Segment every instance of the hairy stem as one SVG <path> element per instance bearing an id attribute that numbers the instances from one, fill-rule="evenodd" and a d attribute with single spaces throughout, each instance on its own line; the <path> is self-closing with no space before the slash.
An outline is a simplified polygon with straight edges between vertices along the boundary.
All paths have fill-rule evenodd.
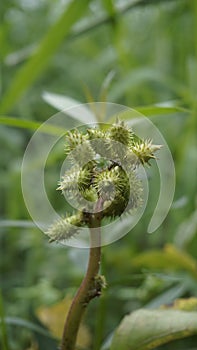
<path id="1" fill-rule="evenodd" d="M 77 293 L 74 298 L 67 316 L 66 321 L 64 327 L 61 346 L 61 350 L 74 350 L 75 348 L 77 335 L 81 320 L 84 313 L 87 307 L 89 302 L 94 298 L 100 295 L 102 286 L 97 282 L 97 278 L 100 266 L 101 257 L 100 236 L 100 224 L 101 218 L 99 212 L 90 217 L 89 228 L 90 226 L 90 249 L 88 266 L 86 274 Z M 99 199 L 96 206 L 99 211 L 101 210 L 102 204 Z"/>

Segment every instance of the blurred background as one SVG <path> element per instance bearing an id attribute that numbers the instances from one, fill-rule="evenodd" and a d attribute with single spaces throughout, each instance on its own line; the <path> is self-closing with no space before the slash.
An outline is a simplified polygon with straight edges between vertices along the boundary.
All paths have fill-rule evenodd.
<path id="1" fill-rule="evenodd" d="M 4 320 L 1 335 L 1 349 L 6 350 L 11 349 L 52 350 L 58 345 L 66 310 L 84 274 L 89 251 L 57 245 L 49 245 L 46 237 L 33 224 L 24 203 L 21 188 L 21 162 L 28 142 L 36 128 L 61 108 L 63 104 L 72 105 L 75 100 L 83 103 L 97 101 L 118 103 L 134 108 L 152 120 L 164 136 L 172 153 L 176 170 L 176 190 L 173 204 L 167 217 L 159 229 L 150 235 L 147 230 L 157 194 L 155 179 L 150 176 L 150 197 L 147 210 L 137 226 L 121 240 L 103 248 L 102 272 L 106 277 L 108 285 L 101 298 L 93 301 L 88 310 L 78 338 L 79 349 L 108 350 L 110 343 L 111 335 L 125 314 L 142 307 L 153 308 L 165 304 L 170 305 L 178 298 L 197 296 L 197 223 L 196 190 L 197 160 L 196 144 L 197 116 L 197 0 L 140 0 L 136 1 L 112 0 L 57 1 L 47 0 L 2 0 L 0 7 L 0 95 L 0 239 L 1 253 L 0 266 L 1 272 L 0 279 L 1 289 L 0 316 Z M 50 200 L 61 212 L 63 200 L 56 191 L 59 168 L 58 163 L 64 159 L 61 149 L 57 149 L 56 154 L 50 161 L 47 187 Z M 196 349 L 196 336 L 160 347 L 162 349 Z"/>

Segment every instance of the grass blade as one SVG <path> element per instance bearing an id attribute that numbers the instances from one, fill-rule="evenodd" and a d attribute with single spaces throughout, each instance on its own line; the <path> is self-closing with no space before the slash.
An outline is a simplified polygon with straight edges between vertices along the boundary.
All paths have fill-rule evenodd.
<path id="1" fill-rule="evenodd" d="M 48 134 L 61 135 L 65 130 L 58 127 L 56 127 L 53 125 L 48 125 L 50 124 L 45 125 L 41 122 L 38 122 L 11 117 L 1 116 L 0 119 L 0 124 L 2 124 L 8 126 L 22 128 L 30 130 L 36 130 L 40 127 L 42 126 L 42 132 L 44 132 Z"/>
<path id="2" fill-rule="evenodd" d="M 45 329 L 29 321 L 16 317 L 6 317 L 4 321 L 5 324 L 13 326 L 23 327 L 32 331 L 39 334 L 46 336 L 46 337 L 54 339 L 54 337 Z"/>
<path id="3" fill-rule="evenodd" d="M 46 34 L 40 44 L 37 50 L 33 56 L 18 70 L 10 85 L 10 87 L 2 100 L 0 107 L 0 113 L 4 113 L 11 109 L 12 107 L 25 90 L 26 91 L 39 76 L 41 76 L 50 58 L 56 51 L 59 46 L 69 32 L 74 23 L 82 16 L 85 11 L 90 0 L 78 1 L 73 0 L 66 9 L 61 16 L 54 25 Z"/>

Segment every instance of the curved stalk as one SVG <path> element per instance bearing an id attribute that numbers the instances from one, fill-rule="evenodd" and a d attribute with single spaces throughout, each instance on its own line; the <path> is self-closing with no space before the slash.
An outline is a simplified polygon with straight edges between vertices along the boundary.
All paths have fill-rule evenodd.
<path id="1" fill-rule="evenodd" d="M 64 327 L 61 345 L 61 350 L 74 350 L 75 348 L 77 335 L 81 320 L 84 313 L 90 301 L 101 294 L 102 282 L 102 278 L 99 279 L 98 274 L 100 266 L 101 257 L 100 234 L 100 227 L 101 219 L 100 212 L 102 205 L 101 201 L 99 200 L 96 206 L 99 212 L 90 217 L 89 227 L 90 229 L 90 249 L 88 266 L 86 274 L 77 293 L 74 298 L 68 313 Z"/>

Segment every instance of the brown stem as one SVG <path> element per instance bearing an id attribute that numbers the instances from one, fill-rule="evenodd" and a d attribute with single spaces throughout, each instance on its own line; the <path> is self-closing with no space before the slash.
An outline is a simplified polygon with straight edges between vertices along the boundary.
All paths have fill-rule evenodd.
<path id="1" fill-rule="evenodd" d="M 101 294 L 101 283 L 99 284 L 96 278 L 98 274 L 100 266 L 101 255 L 100 238 L 100 225 L 101 217 L 99 212 L 91 216 L 89 224 L 90 230 L 90 249 L 88 266 L 86 274 L 77 293 L 74 298 L 67 316 L 66 321 L 64 327 L 61 345 L 61 350 L 74 350 L 78 331 L 81 320 L 84 313 L 88 304 L 92 299 Z M 100 200 L 96 204 L 97 209 L 101 208 L 102 204 Z"/>

